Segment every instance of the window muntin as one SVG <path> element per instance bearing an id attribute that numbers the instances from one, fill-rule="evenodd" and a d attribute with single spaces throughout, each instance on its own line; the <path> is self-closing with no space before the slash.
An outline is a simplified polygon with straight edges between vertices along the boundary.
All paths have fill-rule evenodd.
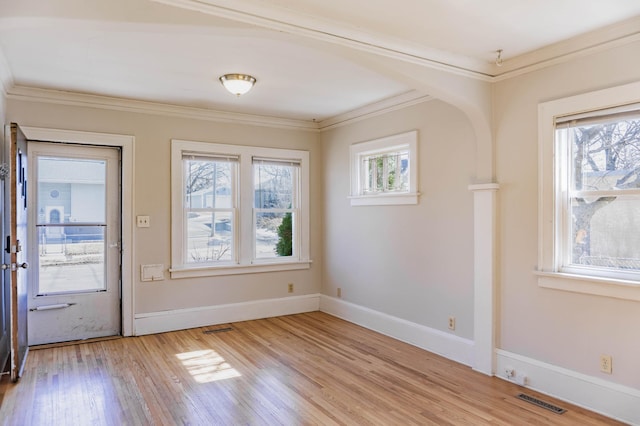
<path id="1" fill-rule="evenodd" d="M 362 165 L 361 168 L 362 172 L 363 194 L 375 194 L 387 192 L 405 193 L 409 192 L 409 149 L 401 149 L 396 151 L 380 152 L 373 154 L 361 156 Z"/>
<path id="2" fill-rule="evenodd" d="M 350 149 L 351 159 L 351 205 L 418 204 L 417 181 L 417 130 L 370 141 L 353 144 Z"/>
<path id="3" fill-rule="evenodd" d="M 227 263 L 236 262 L 235 242 L 236 238 L 236 228 L 235 224 L 237 197 L 237 158 L 227 157 L 206 156 L 189 153 L 183 153 L 184 186 L 184 234 L 186 238 L 183 257 L 186 264 Z"/>
<path id="4" fill-rule="evenodd" d="M 171 260 L 173 265 L 169 268 L 172 278 L 182 278 L 304 269 L 310 268 L 309 251 L 309 155 L 308 151 L 184 141 L 173 139 L 171 148 L 172 216 Z M 256 224 L 263 223 L 260 215 L 268 216 L 273 223 L 286 222 L 291 212 L 291 255 L 279 256 L 274 252 L 279 240 L 278 229 L 271 224 L 269 229 L 271 241 L 265 252 L 256 257 Z M 254 168 L 258 164 L 281 173 L 290 169 L 290 179 L 284 179 L 277 190 L 279 203 L 256 204 Z M 262 189 L 269 189 L 269 183 L 262 181 Z"/>
<path id="5" fill-rule="evenodd" d="M 281 161 L 277 159 L 262 159 L 254 158 L 253 163 L 254 189 L 254 259 L 274 259 L 280 257 L 291 257 L 299 252 L 298 243 L 298 233 L 294 225 L 298 223 L 299 207 L 299 162 Z"/>
<path id="6" fill-rule="evenodd" d="M 557 195 L 558 249 L 558 270 L 562 272 L 637 280 L 640 276 L 640 111 L 607 114 L 600 111 L 591 116 L 583 114 L 577 119 L 564 118 L 556 122 L 556 140 L 558 151 L 556 168 L 558 177 L 556 188 Z"/>

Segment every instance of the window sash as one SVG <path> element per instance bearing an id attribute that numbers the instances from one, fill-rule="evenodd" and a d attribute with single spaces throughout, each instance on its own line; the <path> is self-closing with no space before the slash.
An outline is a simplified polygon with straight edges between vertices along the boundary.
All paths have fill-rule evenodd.
<path id="1" fill-rule="evenodd" d="M 216 209 L 185 209 L 183 219 L 183 238 L 184 240 L 182 258 L 185 265 L 196 265 L 237 264 L 237 209 L 233 208 L 218 208 Z M 189 241 L 192 234 L 189 231 L 189 219 L 192 213 L 198 213 L 203 216 L 210 213 L 212 216 L 210 237 L 206 248 L 190 246 Z M 220 232 L 216 227 L 216 223 L 225 223 L 223 222 L 216 222 L 214 218 L 221 214 L 227 213 L 230 219 L 231 235 L 227 242 L 219 238 L 216 242 L 216 232 Z M 224 246 L 225 242 L 228 246 Z M 226 255 L 228 252 L 228 259 Z"/>
<path id="2" fill-rule="evenodd" d="M 300 258 L 300 230 L 298 225 L 300 199 L 299 195 L 300 191 L 300 165 L 299 161 L 295 160 L 271 158 L 261 158 L 253 157 L 252 161 L 253 165 L 253 192 L 254 196 L 252 229 L 253 241 L 253 252 L 252 254 L 253 262 L 262 262 L 277 261 L 284 258 Z M 261 214 L 274 215 L 283 215 L 283 221 L 286 213 L 291 213 L 292 217 L 292 230 L 291 241 L 292 251 L 291 255 L 285 256 L 274 255 L 276 256 L 260 255 L 266 251 L 259 249 L 258 226 L 258 218 Z M 281 206 L 273 207 L 264 207 L 264 202 L 257 203 L 256 191 L 262 195 L 264 190 L 269 190 L 270 188 L 261 186 L 264 182 L 257 177 L 255 173 L 260 173 L 260 167 L 255 166 L 282 166 L 291 168 L 290 182 L 291 186 L 291 193 L 287 195 L 290 199 L 290 207 L 286 208 Z M 278 233 L 278 242 L 279 244 L 282 238 Z M 276 227 L 277 233 L 282 221 Z"/>
<path id="3" fill-rule="evenodd" d="M 577 199 L 584 208 L 595 202 L 606 202 L 600 209 L 606 209 L 609 203 L 622 202 L 636 198 L 640 193 L 640 188 L 628 187 L 600 189 L 576 189 L 574 179 L 575 171 L 574 150 L 575 127 L 612 124 L 620 121 L 640 119 L 640 110 L 629 110 L 629 105 L 618 108 L 587 113 L 556 118 L 555 142 L 558 148 L 556 152 L 555 180 L 556 184 L 556 270 L 565 273 L 597 277 L 636 280 L 640 279 L 640 256 L 632 258 L 616 255 L 616 250 L 610 250 L 605 242 L 605 249 L 595 250 L 597 255 L 592 255 L 592 238 L 595 214 L 587 219 L 587 223 L 583 223 L 586 229 L 581 228 L 577 221 L 585 221 L 581 216 L 585 213 L 576 206 Z M 601 178 L 605 179 L 607 173 L 622 173 L 624 170 L 604 170 Z M 640 108 L 640 104 L 633 104 L 635 108 Z M 581 251 L 583 244 L 586 251 Z M 640 198 L 636 201 L 640 206 Z M 604 232 L 596 227 L 596 231 Z"/>
<path id="4" fill-rule="evenodd" d="M 237 193 L 239 156 L 182 151 L 183 191 L 182 222 L 182 264 L 186 265 L 229 264 L 236 264 L 238 260 L 237 245 L 238 222 L 237 217 Z M 193 193 L 188 193 L 186 187 L 191 177 L 190 162 L 196 162 L 229 165 L 227 179 L 230 187 L 227 195 L 217 195 L 217 189 L 218 178 L 216 166 L 211 173 L 211 185 Z M 209 240 L 203 245 L 205 237 L 203 227 L 207 225 L 206 221 L 200 224 L 191 222 L 194 214 L 200 217 L 211 215 Z M 225 216 L 225 212 L 229 218 L 227 223 L 230 228 L 230 237 L 222 238 L 218 236 L 221 231 L 217 229 L 220 224 L 225 227 L 224 222 L 216 222 L 216 217 Z M 224 206 L 216 206 L 216 200 L 218 196 L 228 198 L 228 204 Z M 199 191 L 200 203 L 194 203 L 194 193 Z M 199 242 L 193 242 L 194 234 L 199 234 Z M 191 227 L 199 226 L 200 232 L 191 231 Z M 209 203 L 208 197 L 212 197 Z"/>
<path id="5" fill-rule="evenodd" d="M 409 193 L 409 150 L 403 150 L 383 152 L 369 155 L 360 155 L 361 169 L 361 180 L 363 183 L 363 194 L 372 194 L 384 192 Z M 402 162 L 405 158 L 407 162 L 406 176 L 402 174 Z M 393 172 L 394 179 L 393 184 L 388 183 Z M 395 159 L 395 165 L 390 167 L 390 160 Z M 379 161 L 383 167 L 380 171 Z M 402 181 L 405 177 L 407 182 Z"/>

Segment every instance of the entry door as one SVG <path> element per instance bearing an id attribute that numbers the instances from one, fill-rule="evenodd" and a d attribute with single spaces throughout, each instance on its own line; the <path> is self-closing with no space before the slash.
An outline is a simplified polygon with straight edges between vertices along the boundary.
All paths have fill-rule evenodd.
<path id="1" fill-rule="evenodd" d="M 9 368 L 8 362 L 10 353 L 10 336 L 11 332 L 10 325 L 10 312 L 11 308 L 10 301 L 10 283 L 8 274 L 3 269 L 0 273 L 0 373 L 8 372 Z M 4 201 L 4 186 L 0 184 L 0 218 L 5 218 L 6 209 Z M 8 170 L 0 171 L 1 178 L 8 180 Z M 0 220 L 0 239 L 4 234 L 4 223 Z M 1 260 L 5 256 L 0 256 Z M 9 143 L 9 138 L 6 142 Z M 3 238 L 0 241 L 5 241 Z"/>
<path id="2" fill-rule="evenodd" d="M 6 237 L 4 241 L 4 262 L 1 267 L 5 274 L 4 280 L 9 282 L 10 372 L 12 381 L 17 381 L 21 375 L 28 352 L 27 331 L 27 325 L 28 271 L 29 265 L 26 259 L 27 246 L 27 144 L 25 136 L 16 124 L 13 123 L 5 128 L 6 156 L 10 170 L 5 180 L 5 225 Z"/>
<path id="3" fill-rule="evenodd" d="M 31 214 L 30 240 L 34 262 L 31 272 L 29 307 L 29 344 L 34 345 L 116 335 L 121 333 L 120 275 L 121 246 L 120 201 L 120 153 L 118 148 L 85 146 L 53 143 L 29 142 L 29 155 L 33 192 L 30 196 Z"/>

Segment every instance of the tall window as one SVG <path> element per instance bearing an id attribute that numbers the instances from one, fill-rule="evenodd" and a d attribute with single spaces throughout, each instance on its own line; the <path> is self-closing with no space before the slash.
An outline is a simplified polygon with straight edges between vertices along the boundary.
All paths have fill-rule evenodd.
<path id="1" fill-rule="evenodd" d="M 539 170 L 538 274 L 538 285 L 542 287 L 629 300 L 640 300 L 640 95 L 640 82 L 637 82 L 541 103 L 538 108 Z"/>
<path id="2" fill-rule="evenodd" d="M 559 262 L 561 271 L 597 275 L 611 275 L 630 278 L 640 278 L 640 110 L 623 111 L 603 110 L 577 116 L 562 117 L 556 120 L 556 142 L 559 148 L 557 159 L 558 183 L 557 187 L 559 228 Z"/>
<path id="3" fill-rule="evenodd" d="M 172 140 L 172 265 L 170 271 L 173 278 L 246 273 L 309 268 L 309 191 L 308 152 L 304 151 L 217 144 Z"/>
<path id="4" fill-rule="evenodd" d="M 184 212 L 183 216 L 184 232 L 186 243 L 184 247 L 184 261 L 188 264 L 195 264 L 225 262 L 229 263 L 236 260 L 235 245 L 235 223 L 237 199 L 237 157 L 206 156 L 201 154 L 183 152 L 184 185 Z"/>
<path id="5" fill-rule="evenodd" d="M 296 247 L 298 240 L 295 236 L 298 232 L 293 225 L 298 223 L 299 209 L 299 162 L 274 159 L 253 158 L 254 186 L 254 243 L 256 259 L 271 259 L 279 257 L 290 257 L 299 252 L 299 247 Z"/>

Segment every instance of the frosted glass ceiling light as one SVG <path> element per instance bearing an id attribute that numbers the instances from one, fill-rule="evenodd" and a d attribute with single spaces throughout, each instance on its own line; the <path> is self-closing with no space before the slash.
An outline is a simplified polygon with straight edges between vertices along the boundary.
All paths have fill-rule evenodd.
<path id="1" fill-rule="evenodd" d="M 249 75 L 243 74 L 225 74 L 219 78 L 220 81 L 225 88 L 231 93 L 239 96 L 248 92 L 253 86 L 256 82 L 255 78 Z"/>

